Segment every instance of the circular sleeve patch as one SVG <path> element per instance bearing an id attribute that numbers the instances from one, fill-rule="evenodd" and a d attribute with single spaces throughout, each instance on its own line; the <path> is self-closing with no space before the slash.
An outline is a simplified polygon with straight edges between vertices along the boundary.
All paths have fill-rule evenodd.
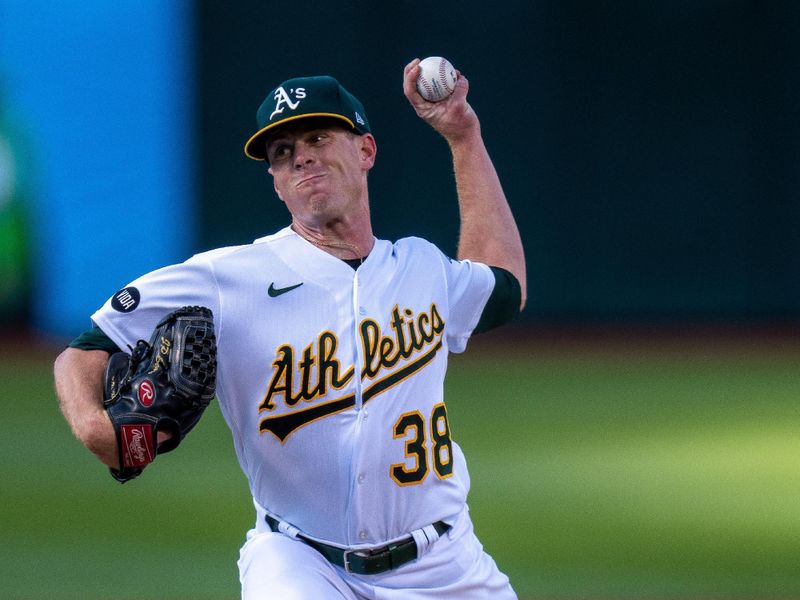
<path id="1" fill-rule="evenodd" d="M 111 305 L 113 309 L 119 312 L 126 313 L 133 311 L 139 304 L 140 300 L 140 295 L 139 290 L 135 287 L 131 286 L 122 289 L 115 293 L 112 298 Z"/>

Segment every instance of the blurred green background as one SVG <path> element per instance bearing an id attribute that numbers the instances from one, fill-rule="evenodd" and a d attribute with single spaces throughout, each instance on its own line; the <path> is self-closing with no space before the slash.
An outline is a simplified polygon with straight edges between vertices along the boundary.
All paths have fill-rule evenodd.
<path id="1" fill-rule="evenodd" d="M 472 477 L 471 510 L 479 538 L 511 579 L 521 599 L 630 598 L 795 598 L 800 596 L 800 454 L 798 406 L 800 340 L 772 332 L 736 331 L 708 333 L 639 331 L 634 333 L 527 331 L 523 339 L 494 334 L 476 338 L 470 352 L 453 358 L 447 390 L 452 433 L 466 453 Z M 4 343 L 0 364 L 4 416 L 0 470 L 0 588 L 5 599 L 237 598 L 239 592 L 235 560 L 253 515 L 245 481 L 236 464 L 229 433 L 215 404 L 178 451 L 161 457 L 142 477 L 122 487 L 74 440 L 58 412 L 49 375 L 55 349 Z"/>

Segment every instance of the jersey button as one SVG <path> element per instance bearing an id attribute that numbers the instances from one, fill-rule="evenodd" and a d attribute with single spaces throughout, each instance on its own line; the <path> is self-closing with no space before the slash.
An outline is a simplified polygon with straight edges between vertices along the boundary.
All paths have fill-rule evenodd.
<path id="1" fill-rule="evenodd" d="M 359 484 L 361 484 L 363 483 L 365 479 L 365 475 L 362 473 L 358 475 L 357 480 Z"/>
<path id="2" fill-rule="evenodd" d="M 368 532 L 365 530 L 361 530 L 358 535 L 359 535 L 359 538 L 363 540 L 367 538 Z"/>

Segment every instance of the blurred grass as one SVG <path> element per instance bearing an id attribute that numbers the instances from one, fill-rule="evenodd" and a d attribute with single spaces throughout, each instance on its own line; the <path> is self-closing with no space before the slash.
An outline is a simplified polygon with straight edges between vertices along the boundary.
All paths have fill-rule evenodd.
<path id="1" fill-rule="evenodd" d="M 0 598 L 27 599 L 215 599 L 240 597 L 236 561 L 246 530 L 252 526 L 253 512 L 246 481 L 237 464 L 230 436 L 215 402 L 179 451 L 159 457 L 159 465 L 135 481 L 122 486 L 112 480 L 107 471 L 73 438 L 57 407 L 52 381 L 52 361 L 58 351 L 34 355 L 12 353 L 6 347 L 0 362 L 0 386 L 5 412 L 0 439 L 0 451 L 5 458 L 0 464 Z"/>
<path id="2" fill-rule="evenodd" d="M 466 453 L 472 477 L 470 504 L 478 535 L 523 598 L 788 598 L 800 596 L 800 415 L 798 409 L 800 344 L 754 339 L 664 344 L 660 339 L 622 343 L 561 344 L 484 341 L 477 337 L 470 352 L 452 358 L 447 390 L 452 434 Z M 69 434 L 52 391 L 51 365 L 57 351 L 32 352 L 6 345 L 0 357 L 0 389 L 4 406 L 0 450 L 0 597 L 17 599 L 238 598 L 236 557 L 253 515 L 246 483 L 237 466 L 228 432 L 215 404 L 178 452 L 162 456 L 143 478 L 120 487 Z"/>
<path id="3" fill-rule="evenodd" d="M 496 353 L 482 363 L 475 357 L 454 360 L 448 405 L 455 437 L 464 448 L 473 476 L 471 502 L 477 533 L 523 596 L 557 598 L 800 598 L 800 436 L 798 346 L 778 345 L 772 340 L 710 340 L 661 345 L 657 339 L 603 349 L 602 342 L 553 350 L 539 345 L 504 359 Z"/>

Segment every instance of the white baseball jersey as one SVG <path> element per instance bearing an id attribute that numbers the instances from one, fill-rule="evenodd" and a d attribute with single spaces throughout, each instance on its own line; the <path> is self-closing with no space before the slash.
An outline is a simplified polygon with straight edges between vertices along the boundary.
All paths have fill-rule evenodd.
<path id="1" fill-rule="evenodd" d="M 486 264 L 451 260 L 429 242 L 414 237 L 393 243 L 377 240 L 371 253 L 356 270 L 285 228 L 252 244 L 210 251 L 145 275 L 118 292 L 91 318 L 122 349 L 148 338 L 161 316 L 183 305 L 203 305 L 213 310 L 218 346 L 217 397 L 255 501 L 269 512 L 316 539 L 345 546 L 383 543 L 462 511 L 469 487 L 469 476 L 461 449 L 451 439 L 442 390 L 449 352 L 463 351 L 495 284 L 494 276 Z"/>

